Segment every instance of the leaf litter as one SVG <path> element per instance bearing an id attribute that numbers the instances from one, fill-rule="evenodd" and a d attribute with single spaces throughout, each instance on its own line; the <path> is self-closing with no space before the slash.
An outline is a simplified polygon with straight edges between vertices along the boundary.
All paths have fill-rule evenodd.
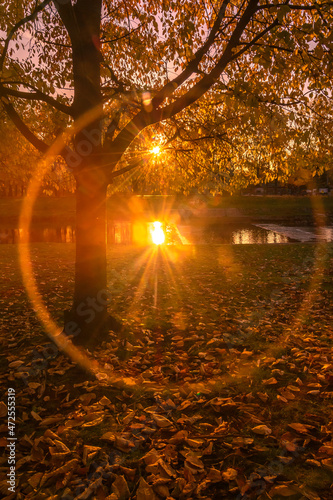
<path id="1" fill-rule="evenodd" d="M 310 318 L 296 326 L 291 323 L 308 291 L 294 288 L 292 279 L 280 287 L 288 298 L 267 307 L 268 300 L 262 291 L 264 305 L 257 319 L 246 296 L 254 278 L 257 284 L 263 275 L 254 273 L 243 286 L 238 282 L 238 294 L 218 291 L 206 264 L 200 270 L 200 279 L 205 281 L 207 298 L 204 302 L 182 301 L 181 310 L 170 300 L 168 316 L 175 315 L 176 321 L 158 327 L 166 319 L 155 317 L 155 325 L 149 325 L 149 316 L 136 311 L 127 321 L 128 336 L 120 341 L 111 331 L 109 339 L 91 355 L 98 363 L 100 376 L 89 378 L 61 353 L 40 369 L 35 368 L 36 352 L 42 352 L 44 344 L 41 336 L 33 348 L 28 343 L 20 349 L 18 337 L 3 339 L 6 367 L 1 376 L 1 385 L 4 396 L 9 383 L 16 387 L 17 415 L 17 439 L 16 455 L 17 491 L 14 496 L 7 493 L 7 424 L 0 425 L 1 470 L 0 491 L 3 498 L 44 498 L 125 500 L 196 499 L 261 499 L 279 498 L 329 500 L 333 494 L 333 423 L 332 419 L 333 381 L 331 298 L 326 289 L 321 289 L 311 307 Z M 135 386 L 109 384 L 107 376 L 110 372 L 121 380 L 135 380 Z M 0 415 L 5 417 L 7 411 L 5 395 L 0 405 Z M 28 338 L 34 328 L 22 324 L 20 328 Z M 30 369 L 26 385 L 21 375 L 25 368 Z M 137 309 L 146 307 L 145 296 Z M 265 261 L 265 273 L 273 272 Z M 218 307 L 219 315 L 211 313 Z"/>

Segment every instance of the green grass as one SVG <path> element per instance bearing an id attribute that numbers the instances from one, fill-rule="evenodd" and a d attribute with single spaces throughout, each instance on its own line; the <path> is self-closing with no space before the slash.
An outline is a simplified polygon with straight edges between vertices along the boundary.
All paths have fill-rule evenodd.
<path id="1" fill-rule="evenodd" d="M 303 484 L 315 491 L 319 493 L 323 490 L 329 490 L 332 482 L 332 473 L 326 470 L 319 468 L 315 468 L 308 466 L 308 468 L 301 467 L 297 464 L 291 464 L 286 473 L 289 480 L 294 480 Z"/>
<path id="2" fill-rule="evenodd" d="M 210 201 L 209 205 L 212 207 L 229 208 L 238 208 L 244 215 L 248 215 L 254 217 L 262 217 L 285 218 L 301 216 L 310 216 L 315 212 L 333 214 L 333 196 L 317 196 L 313 197 L 301 196 L 233 196 L 231 197 L 226 197 Z"/>
<path id="3" fill-rule="evenodd" d="M 167 214 L 170 208 L 176 209 L 180 206 L 196 207 L 221 208 L 227 209 L 236 208 L 244 216 L 262 220 L 292 220 L 292 219 L 316 222 L 317 218 L 321 218 L 322 222 L 327 223 L 321 214 L 326 214 L 326 219 L 333 216 L 333 197 L 321 196 L 311 197 L 279 196 L 232 196 L 220 198 L 219 197 L 203 199 L 200 205 L 193 204 L 190 198 L 183 198 L 148 196 L 126 197 L 114 196 L 108 199 L 108 218 L 130 218 L 143 211 L 151 210 L 154 214 L 163 212 L 163 208 Z M 33 220 L 35 224 L 46 224 L 50 222 L 73 224 L 75 220 L 75 200 L 74 196 L 60 198 L 46 197 L 38 198 L 35 203 Z M 17 225 L 23 199 L 9 198 L 0 198 L 0 223 L 15 227 Z"/>
<path id="4" fill-rule="evenodd" d="M 56 198 L 48 197 L 37 198 L 33 211 L 33 223 L 67 222 L 65 223 L 70 224 L 75 223 L 75 199 L 72 195 L 71 197 Z M 2 225 L 7 224 L 14 227 L 17 226 L 22 207 L 23 199 L 13 198 L 0 198 L 0 221 Z"/>

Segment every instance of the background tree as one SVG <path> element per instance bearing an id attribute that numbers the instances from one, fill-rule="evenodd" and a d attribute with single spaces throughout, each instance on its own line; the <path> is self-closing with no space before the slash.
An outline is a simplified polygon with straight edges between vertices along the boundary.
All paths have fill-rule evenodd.
<path id="1" fill-rule="evenodd" d="M 331 52 L 332 3 L 327 1 L 266 2 L 262 0 L 230 1 L 154 1 L 148 2 L 87 0 L 27 1 L 21 2 L 5 0 L 1 7 L 0 29 L 7 34 L 2 40 L 0 94 L 4 108 L 21 133 L 41 152 L 45 153 L 61 130 L 73 122 L 78 125 L 71 144 L 64 145 L 60 153 L 74 173 L 76 184 L 77 243 L 74 299 L 70 317 L 80 328 L 79 342 L 85 344 L 97 339 L 107 318 L 107 306 L 96 311 L 95 320 L 87 324 L 78 312 L 81 304 L 94 297 L 106 286 L 105 204 L 107 187 L 116 177 L 136 168 L 146 166 L 151 144 L 141 145 L 141 132 L 148 127 L 171 119 L 196 102 L 207 92 L 215 87 L 225 89 L 235 98 L 238 92 L 247 93 L 249 102 L 254 100 L 248 88 L 254 88 L 260 99 L 270 100 L 279 81 L 279 90 L 296 102 L 304 93 L 304 87 L 319 71 L 321 84 L 324 88 L 332 71 Z M 47 116 L 47 123 L 42 130 L 38 120 L 30 121 L 31 111 L 39 117 Z M 87 120 L 82 128 L 83 117 Z"/>
<path id="2" fill-rule="evenodd" d="M 1 196 L 7 196 L 11 197 L 20 196 L 24 196 L 34 169 L 33 165 L 38 163 L 38 154 L 34 148 L 25 140 L 5 114 L 1 109 L 0 116 L 0 182 Z"/>
<path id="3" fill-rule="evenodd" d="M 0 117 L 0 196 L 21 197 L 25 195 L 30 181 L 32 177 L 38 177 L 40 174 L 40 167 L 42 159 L 42 154 L 37 151 L 22 135 L 11 121 L 3 110 L 1 110 Z M 65 166 L 63 159 L 60 157 L 54 161 L 51 168 L 44 177 L 40 179 L 41 183 L 40 191 L 41 195 L 56 195 L 67 194 L 74 191 L 74 179 L 72 175 Z"/>

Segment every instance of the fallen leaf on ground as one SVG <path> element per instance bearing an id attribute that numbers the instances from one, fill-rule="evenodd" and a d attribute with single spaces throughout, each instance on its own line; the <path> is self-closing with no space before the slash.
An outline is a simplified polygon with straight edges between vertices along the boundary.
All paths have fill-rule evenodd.
<path id="1" fill-rule="evenodd" d="M 252 429 L 253 432 L 260 435 L 266 435 L 266 436 L 271 434 L 272 433 L 272 429 L 265 425 L 259 425 L 253 428 Z"/>
<path id="2" fill-rule="evenodd" d="M 173 423 L 165 417 L 157 414 L 152 414 L 152 416 L 158 427 L 164 428 L 169 427 L 173 425 Z"/>
<path id="3" fill-rule="evenodd" d="M 308 433 L 311 429 L 315 429 L 314 428 L 313 426 L 299 423 L 292 423 L 287 425 L 289 427 L 296 431 L 300 433 Z"/>
<path id="4" fill-rule="evenodd" d="M 158 500 L 158 498 L 155 493 L 152 487 L 145 481 L 143 477 L 142 478 L 141 476 L 140 481 L 138 488 L 136 492 L 136 496 L 137 500 Z"/>
<path id="5" fill-rule="evenodd" d="M 7 416 L 7 408 L 6 404 L 2 401 L 0 403 L 0 418 L 3 418 Z"/>
<path id="6" fill-rule="evenodd" d="M 118 475 L 112 484 L 111 487 L 112 491 L 116 494 L 119 500 L 126 500 L 130 497 L 130 493 L 126 479 L 122 475 Z"/>
<path id="7" fill-rule="evenodd" d="M 233 469 L 234 468 L 229 468 L 225 471 L 222 471 L 222 476 L 223 480 L 228 481 L 230 481 L 235 480 L 238 474 L 237 470 Z"/>

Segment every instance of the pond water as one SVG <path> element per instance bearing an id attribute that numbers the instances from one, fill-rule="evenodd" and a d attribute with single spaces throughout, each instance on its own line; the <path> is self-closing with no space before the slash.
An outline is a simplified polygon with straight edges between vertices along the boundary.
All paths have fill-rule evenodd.
<path id="1" fill-rule="evenodd" d="M 257 224 L 256 226 L 267 230 L 272 231 L 278 234 L 282 234 L 288 237 L 297 241 L 303 242 L 316 241 L 333 241 L 333 227 L 294 227 L 284 226 L 273 224 Z"/>
<path id="2" fill-rule="evenodd" d="M 181 237 L 182 244 L 269 244 L 286 243 L 292 241 L 291 239 L 284 235 L 271 230 L 269 230 L 251 225 L 244 226 L 224 225 L 213 225 L 202 228 L 197 226 L 177 226 Z"/>
<path id="3" fill-rule="evenodd" d="M 179 225 L 172 224 L 164 226 L 166 244 L 267 244 L 275 244 L 292 242 L 333 241 L 333 227 L 323 227 L 319 228 L 309 227 L 291 227 L 272 224 L 240 225 L 221 225 L 217 224 L 205 226 L 199 225 Z M 75 228 L 69 226 L 49 227 L 51 226 L 32 228 L 27 235 L 21 228 L 0 228 L 0 244 L 27 242 L 42 242 L 75 243 Z M 114 222 L 108 225 L 107 235 L 109 244 L 152 244 L 151 230 L 154 223 Z"/>
<path id="4" fill-rule="evenodd" d="M 0 227 L 0 244 L 35 242 L 50 242 L 71 243 L 75 241 L 75 229 L 71 226 L 64 226 L 60 227 L 39 227 L 30 229 L 29 233 L 24 232 L 22 228 L 8 228 Z"/>
<path id="5" fill-rule="evenodd" d="M 165 243 L 170 244 L 265 244 L 286 243 L 295 239 L 291 236 L 287 235 L 276 229 L 272 229 L 250 225 L 235 226 L 229 225 L 198 226 L 192 225 L 172 225 L 164 225 L 166 237 Z M 40 242 L 75 243 L 75 228 L 69 225 L 67 226 L 51 227 L 49 226 L 32 228 L 27 235 L 21 228 L 8 228 L 4 227 L 0 228 L 0 244 L 4 244 L 29 242 L 33 243 Z M 116 222 L 108 225 L 108 244 L 130 244 L 134 243 L 148 244 L 152 243 L 151 232 L 152 223 L 145 223 Z"/>

